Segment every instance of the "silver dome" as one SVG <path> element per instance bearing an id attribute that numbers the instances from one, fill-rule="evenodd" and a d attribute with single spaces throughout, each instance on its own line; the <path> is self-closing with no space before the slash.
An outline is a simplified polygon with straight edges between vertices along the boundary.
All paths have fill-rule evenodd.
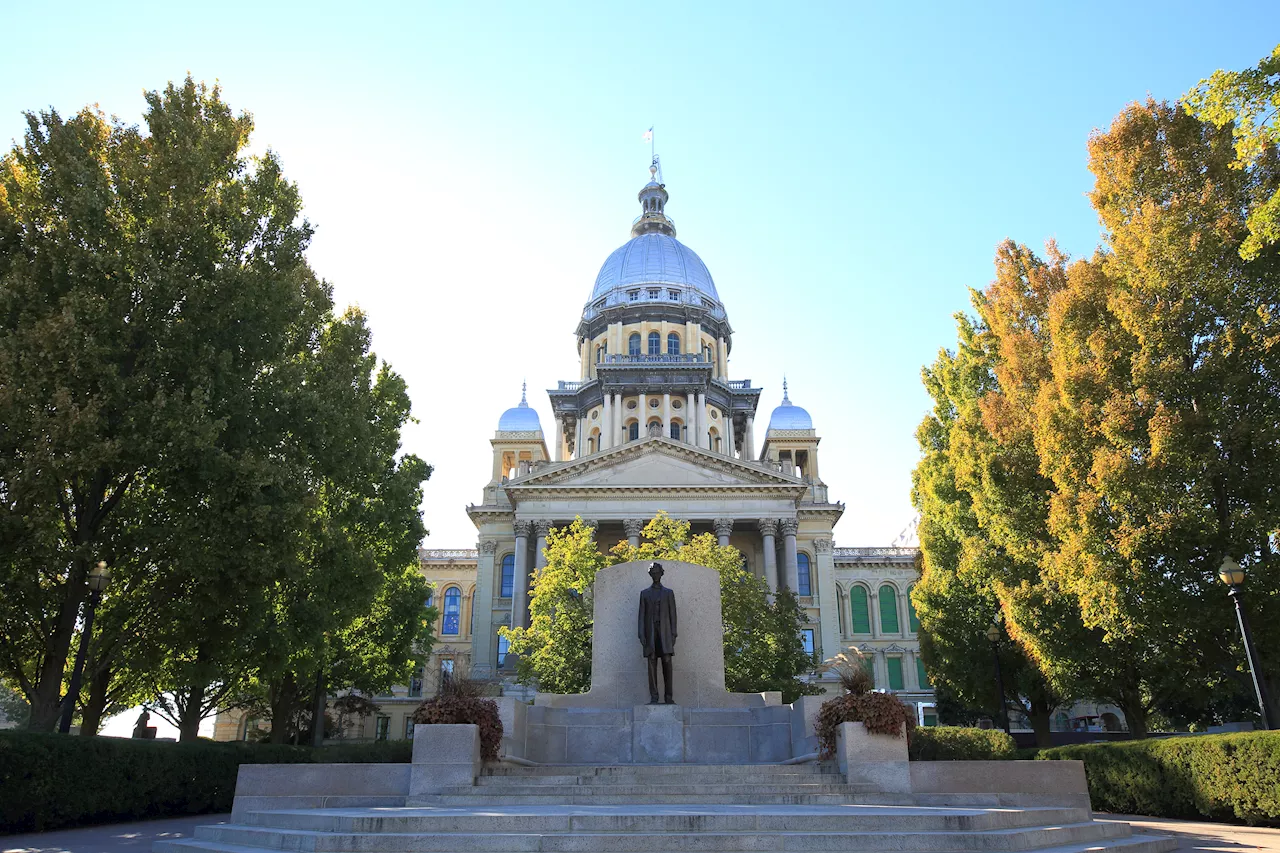
<path id="1" fill-rule="evenodd" d="M 773 410 L 767 430 L 813 430 L 813 423 L 810 414 L 803 408 L 795 405 L 789 400 L 787 382 L 784 377 L 783 386 L 784 394 L 781 404 Z"/>
<path id="2" fill-rule="evenodd" d="M 618 289 L 653 284 L 691 287 L 719 303 L 719 298 L 710 272 L 697 254 L 672 236 L 661 233 L 645 233 L 634 237 L 611 254 L 601 267 L 590 299 L 596 299 Z"/>
<path id="3" fill-rule="evenodd" d="M 502 414 L 497 427 L 499 431 L 525 432 L 542 431 L 537 412 L 527 405 L 526 388 L 522 383 L 522 399 L 518 405 L 507 410 Z"/>

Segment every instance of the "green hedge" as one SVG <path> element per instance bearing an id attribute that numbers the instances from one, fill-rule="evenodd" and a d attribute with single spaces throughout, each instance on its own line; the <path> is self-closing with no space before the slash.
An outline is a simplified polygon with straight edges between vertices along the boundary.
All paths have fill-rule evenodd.
<path id="1" fill-rule="evenodd" d="M 1102 811 L 1176 818 L 1239 819 L 1251 824 L 1280 824 L 1280 732 L 1252 732 L 1055 747 L 1040 752 L 1039 760 L 1083 760 L 1093 808 Z"/>
<path id="2" fill-rule="evenodd" d="M 1016 744 L 1011 736 L 1000 730 L 952 726 L 918 727 L 912 732 L 909 747 L 909 760 L 918 761 L 992 760 L 1012 759 L 1016 751 Z"/>
<path id="3" fill-rule="evenodd" d="M 238 768 L 241 763 L 394 763 L 410 761 L 412 741 L 314 748 L 263 744 L 201 742 L 185 744 L 119 738 L 0 732 L 0 834 L 169 816 L 224 812 L 231 808 Z"/>

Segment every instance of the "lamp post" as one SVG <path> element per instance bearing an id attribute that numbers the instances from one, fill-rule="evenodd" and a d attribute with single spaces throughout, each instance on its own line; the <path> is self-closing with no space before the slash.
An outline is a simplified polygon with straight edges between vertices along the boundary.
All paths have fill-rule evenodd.
<path id="1" fill-rule="evenodd" d="M 102 594 L 110 582 L 110 572 L 105 561 L 100 561 L 89 573 L 87 580 L 90 591 L 90 595 L 86 603 L 83 628 L 67 694 L 64 698 L 59 727 L 59 733 L 69 733 L 80 688 L 87 650 L 90 640 L 96 605 L 100 603 Z"/>
<path id="2" fill-rule="evenodd" d="M 998 621 L 994 620 L 986 632 L 986 636 L 992 646 L 998 703 L 998 714 L 1001 725 L 1006 734 L 1010 734 L 1010 727 L 1008 715 L 1005 705 L 1005 699 L 999 657 L 999 648 L 998 644 L 1001 637 L 1001 631 Z"/>
<path id="3" fill-rule="evenodd" d="M 1242 586 L 1245 576 L 1244 569 L 1229 556 L 1225 556 L 1220 568 L 1219 577 L 1229 588 L 1229 595 L 1233 601 L 1245 648 L 1246 656 L 1263 723 L 1263 728 L 1269 730 L 1277 728 L 1271 717 L 1265 683 L 1261 672 L 1260 664 L 1243 604 Z"/>

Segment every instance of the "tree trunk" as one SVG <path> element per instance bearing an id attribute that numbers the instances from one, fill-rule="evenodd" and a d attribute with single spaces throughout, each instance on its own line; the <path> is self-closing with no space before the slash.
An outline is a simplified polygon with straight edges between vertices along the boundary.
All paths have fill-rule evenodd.
<path id="1" fill-rule="evenodd" d="M 80 735 L 96 736 L 101 726 L 102 719 L 108 700 L 108 690 L 113 672 L 108 662 L 96 667 L 89 675 L 89 693 L 86 703 L 82 709 L 82 717 Z"/>
<path id="2" fill-rule="evenodd" d="M 88 560 L 80 557 L 73 560 L 63 596 L 63 600 L 55 620 L 55 631 L 45 638 L 41 667 L 31 693 L 27 698 L 31 709 L 27 729 L 38 732 L 54 732 L 57 728 L 61 713 L 63 679 L 67 669 L 67 661 L 86 590 L 84 580 L 87 576 Z"/>
<path id="3" fill-rule="evenodd" d="M 1139 697 L 1126 695 L 1121 697 L 1117 703 L 1124 713 L 1129 730 L 1136 740 L 1146 738 L 1148 734 L 1147 725 L 1147 710 Z"/>
<path id="4" fill-rule="evenodd" d="M 208 687 L 207 683 L 190 686 L 187 701 L 178 707 L 179 715 L 179 743 L 186 743 L 194 742 L 198 739 L 200 724 L 203 718 L 202 712 L 204 698 Z"/>
<path id="5" fill-rule="evenodd" d="M 1047 702 L 1031 700 L 1028 717 L 1034 732 L 1037 747 L 1046 748 L 1053 746 L 1051 732 L 1051 717 L 1053 709 Z"/>
<path id="6" fill-rule="evenodd" d="M 292 673 L 283 676 L 268 689 L 268 700 L 271 716 L 271 726 L 269 742 L 275 744 L 287 744 L 290 734 L 290 721 L 296 708 L 295 698 L 297 693 L 294 687 Z"/>

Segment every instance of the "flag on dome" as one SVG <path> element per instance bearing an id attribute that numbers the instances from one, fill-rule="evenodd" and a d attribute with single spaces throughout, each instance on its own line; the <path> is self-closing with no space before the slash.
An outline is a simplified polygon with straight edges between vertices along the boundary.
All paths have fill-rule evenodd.
<path id="1" fill-rule="evenodd" d="M 642 136 L 642 140 L 646 142 L 651 142 L 653 139 L 653 127 L 651 126 Z"/>

